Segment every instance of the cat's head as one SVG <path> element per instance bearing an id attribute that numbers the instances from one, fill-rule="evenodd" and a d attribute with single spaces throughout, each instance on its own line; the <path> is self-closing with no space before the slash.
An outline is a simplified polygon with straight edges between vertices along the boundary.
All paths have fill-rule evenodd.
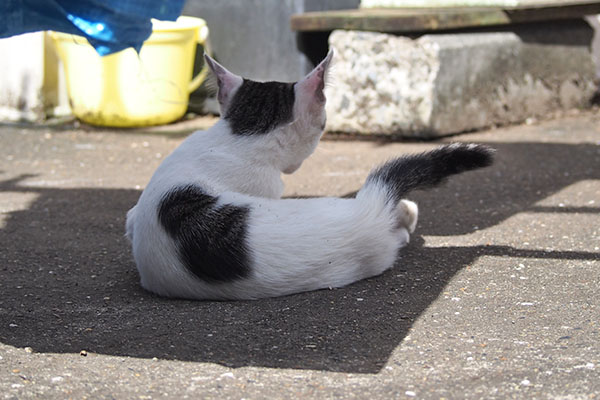
<path id="1" fill-rule="evenodd" d="M 273 82 L 258 82 L 246 79 L 232 73 L 205 54 L 206 61 L 216 78 L 218 87 L 218 99 L 222 118 L 229 124 L 232 134 L 256 139 L 256 143 L 269 144 L 263 148 L 268 150 L 271 156 L 275 156 L 274 162 L 283 173 L 291 173 L 300 167 L 302 161 L 312 153 L 317 145 L 325 127 L 326 118 L 325 107 L 326 100 L 324 90 L 333 53 L 331 50 L 326 58 L 304 78 L 295 83 Z"/>

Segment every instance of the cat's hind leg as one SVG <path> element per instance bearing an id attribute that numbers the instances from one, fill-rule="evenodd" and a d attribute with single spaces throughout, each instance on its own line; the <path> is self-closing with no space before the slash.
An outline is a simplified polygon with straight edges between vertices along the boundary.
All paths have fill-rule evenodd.
<path id="1" fill-rule="evenodd" d="M 409 233 L 413 233 L 416 227 L 417 222 L 418 218 L 418 208 L 417 204 L 409 200 L 403 199 L 398 204 L 396 208 L 397 226 L 399 228 L 405 228 Z"/>

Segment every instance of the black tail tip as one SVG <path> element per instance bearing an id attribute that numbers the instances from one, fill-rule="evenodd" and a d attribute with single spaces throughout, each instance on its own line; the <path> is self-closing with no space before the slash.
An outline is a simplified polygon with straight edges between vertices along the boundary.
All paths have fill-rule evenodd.
<path id="1" fill-rule="evenodd" d="M 454 163 L 458 163 L 461 167 L 460 170 L 469 170 L 487 167 L 493 164 L 496 151 L 494 148 L 482 144 L 466 143 L 453 143 L 442 147 L 438 150 L 442 156 L 451 158 Z"/>

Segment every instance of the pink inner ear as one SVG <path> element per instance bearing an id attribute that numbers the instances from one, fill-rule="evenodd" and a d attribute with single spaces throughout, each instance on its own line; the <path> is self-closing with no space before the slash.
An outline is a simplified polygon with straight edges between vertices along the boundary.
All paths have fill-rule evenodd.
<path id="1" fill-rule="evenodd" d="M 231 97 L 231 93 L 236 87 L 237 79 L 238 77 L 232 74 L 225 70 L 225 74 L 221 75 L 218 75 L 218 83 L 219 87 L 218 96 L 218 100 L 222 105 Z"/>
<path id="2" fill-rule="evenodd" d="M 222 107 L 231 99 L 232 92 L 242 83 L 243 79 L 229 71 L 207 55 L 205 53 L 205 59 L 211 69 L 217 78 L 218 88 L 218 100 Z"/>
<path id="3" fill-rule="evenodd" d="M 325 98 L 324 91 L 326 74 L 334 52 L 330 52 L 324 60 L 302 80 L 298 84 L 301 91 L 313 97 L 320 102 L 325 102 Z"/>
<path id="4" fill-rule="evenodd" d="M 309 91 L 314 94 L 318 101 L 325 101 L 325 97 L 323 92 L 324 88 L 325 68 L 322 67 L 320 64 L 311 74 L 307 79 L 307 86 Z"/>
<path id="5" fill-rule="evenodd" d="M 310 74 L 298 83 L 298 87 L 302 93 L 315 99 L 320 102 L 325 102 L 324 90 L 324 86 L 325 68 L 321 65 L 317 66 Z"/>

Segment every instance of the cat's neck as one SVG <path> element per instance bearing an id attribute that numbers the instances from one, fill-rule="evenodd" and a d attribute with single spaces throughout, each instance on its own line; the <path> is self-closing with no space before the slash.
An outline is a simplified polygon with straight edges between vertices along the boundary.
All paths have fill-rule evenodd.
<path id="1" fill-rule="evenodd" d="M 274 149 L 268 137 L 248 137 L 232 133 L 229 124 L 226 120 L 220 119 L 215 125 L 206 131 L 199 131 L 190 136 L 178 151 L 182 152 L 178 159 L 192 163 L 194 170 L 212 181 L 226 183 L 227 189 L 261 197 L 279 197 L 284 188 L 281 179 L 281 171 L 277 163 L 277 157 L 272 156 L 279 149 Z M 255 187 L 263 188 L 258 192 Z M 269 190 L 265 191 L 266 186 Z"/>
<path id="2" fill-rule="evenodd" d="M 217 123 L 206 131 L 197 132 L 192 136 L 192 140 L 196 148 L 197 154 L 220 154 L 226 159 L 239 161 L 244 165 L 249 168 L 273 169 L 280 173 L 282 169 L 279 160 L 283 157 L 279 154 L 281 150 L 279 147 L 276 140 L 273 140 L 274 133 L 260 135 L 246 136 L 233 133 L 227 120 L 220 119 Z"/>

